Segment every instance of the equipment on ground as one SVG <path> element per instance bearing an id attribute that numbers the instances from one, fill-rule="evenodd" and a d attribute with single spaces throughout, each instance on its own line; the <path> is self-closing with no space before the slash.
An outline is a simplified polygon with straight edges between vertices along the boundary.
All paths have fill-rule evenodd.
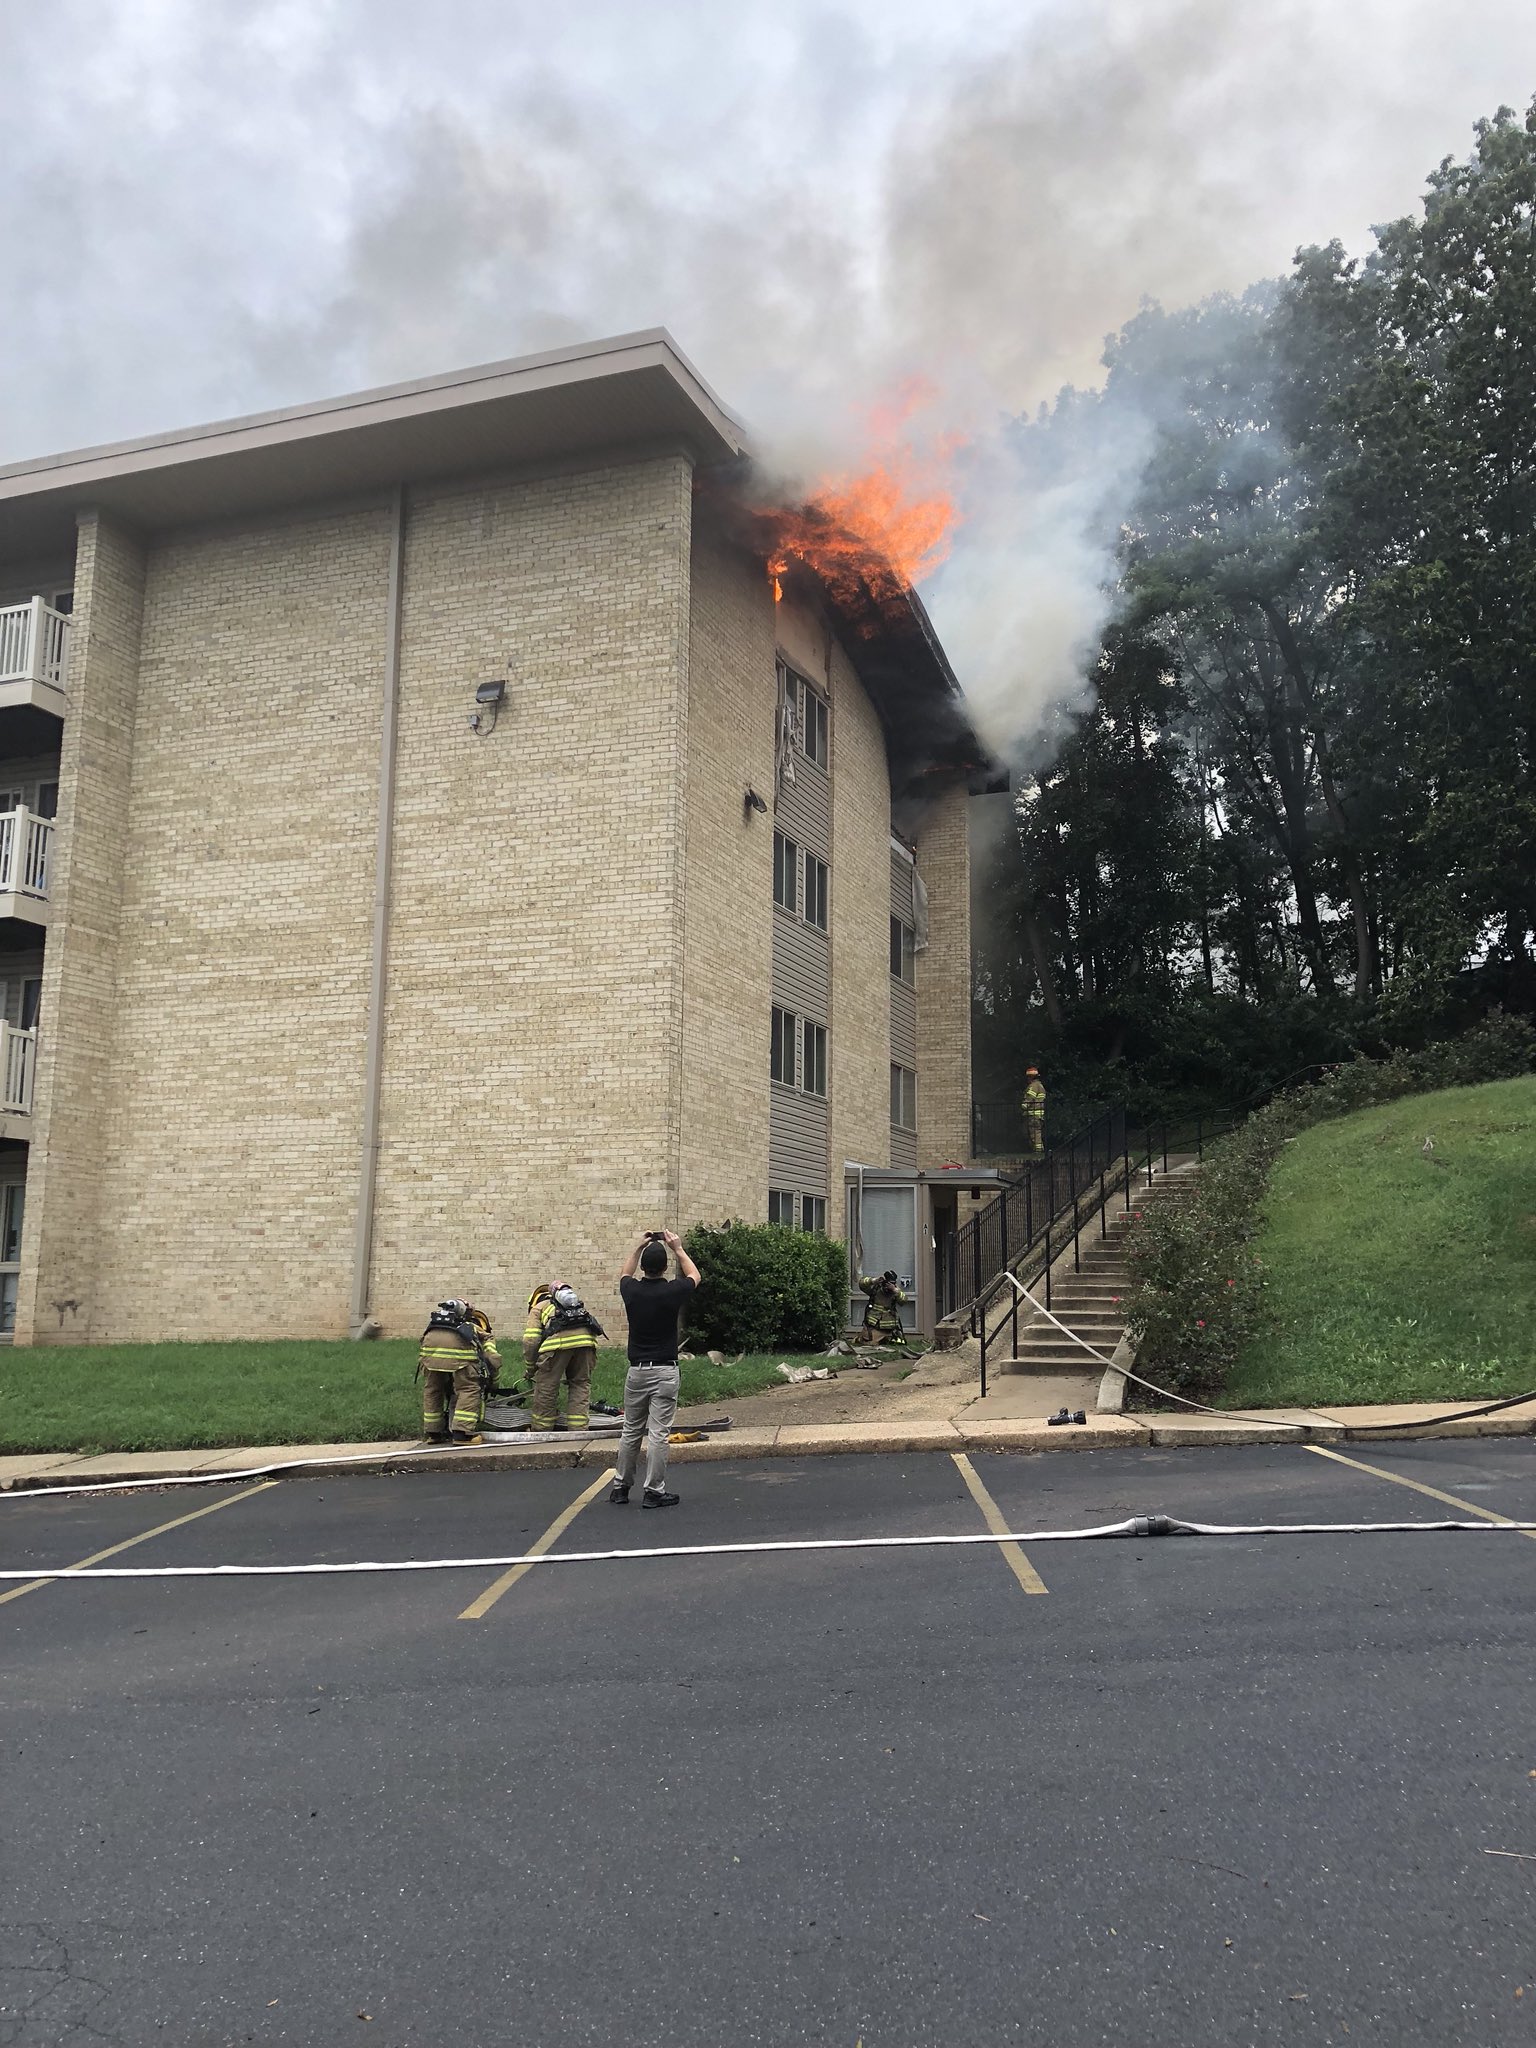
<path id="1" fill-rule="evenodd" d="M 1047 1426 L 1059 1426 L 1071 1424 L 1086 1425 L 1087 1418 L 1084 1410 L 1068 1411 L 1064 1406 L 1055 1414 L 1047 1418 Z"/>
<path id="2" fill-rule="evenodd" d="M 727 1431 L 732 1427 L 731 1417 L 726 1416 L 703 1423 L 691 1425 L 671 1432 L 667 1440 L 669 1444 L 681 1444 L 702 1441 L 711 1435 Z"/>

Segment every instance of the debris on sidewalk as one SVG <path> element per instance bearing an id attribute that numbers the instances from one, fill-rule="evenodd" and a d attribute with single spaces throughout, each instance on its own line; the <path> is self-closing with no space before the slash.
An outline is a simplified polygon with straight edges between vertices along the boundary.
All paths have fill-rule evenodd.
<path id="1" fill-rule="evenodd" d="M 823 1367 L 790 1367 L 787 1363 L 780 1361 L 776 1369 L 785 1383 L 796 1384 L 816 1380 L 835 1380 L 840 1376 L 835 1369 Z"/>

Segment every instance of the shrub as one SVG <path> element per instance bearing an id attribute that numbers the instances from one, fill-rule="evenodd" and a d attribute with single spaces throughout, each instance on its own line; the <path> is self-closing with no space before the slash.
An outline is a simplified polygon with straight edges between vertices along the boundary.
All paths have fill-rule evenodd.
<path id="1" fill-rule="evenodd" d="M 694 1350 L 715 1349 L 735 1353 L 823 1351 L 841 1333 L 846 1321 L 848 1280 L 846 1248 L 836 1240 L 781 1226 L 728 1222 L 719 1228 L 696 1225 L 685 1237 L 685 1245 L 700 1270 L 701 1282 L 687 1313 L 688 1343 Z"/>
<path id="2" fill-rule="evenodd" d="M 1315 1084 L 1281 1093 L 1208 1153 L 1192 1198 L 1178 1206 L 1149 1205 L 1130 1243 L 1129 1258 L 1134 1286 L 1126 1321 L 1138 1351 L 1137 1370 L 1171 1392 L 1202 1400 L 1218 1392 L 1263 1311 L 1263 1273 L 1251 1243 L 1262 1228 L 1261 1206 L 1270 1168 L 1286 1140 L 1316 1123 L 1413 1094 L 1517 1076 L 1536 1065 L 1536 1032 L 1526 1020 L 1497 1013 L 1467 1035 L 1377 1061 L 1363 1056 L 1334 1069 Z M 1142 1406 L 1154 1398 L 1131 1386 L 1133 1400 Z"/>

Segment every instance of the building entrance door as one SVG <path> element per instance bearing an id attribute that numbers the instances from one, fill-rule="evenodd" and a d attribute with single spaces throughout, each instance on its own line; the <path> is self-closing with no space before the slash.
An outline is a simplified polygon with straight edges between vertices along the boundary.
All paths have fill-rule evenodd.
<path id="1" fill-rule="evenodd" d="M 918 1187 L 865 1185 L 862 1190 L 855 1186 L 849 1188 L 850 1222 L 850 1245 L 854 1248 L 856 1261 L 865 1277 L 894 1269 L 903 1290 L 913 1297 L 899 1311 L 906 1328 L 917 1328 Z M 850 1285 L 850 1325 L 862 1321 L 865 1298 Z M 857 1272 L 850 1279 L 856 1284 Z"/>

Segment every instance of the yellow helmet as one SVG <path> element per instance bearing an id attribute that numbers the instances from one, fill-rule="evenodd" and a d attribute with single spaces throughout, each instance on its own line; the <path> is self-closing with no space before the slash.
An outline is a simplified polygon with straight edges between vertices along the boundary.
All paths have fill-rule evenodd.
<path id="1" fill-rule="evenodd" d="M 541 1299 L 551 1296 L 552 1288 L 550 1283 L 539 1283 L 528 1296 L 527 1307 L 530 1312 Z"/>
<path id="2" fill-rule="evenodd" d="M 489 1337 L 492 1333 L 492 1326 L 490 1318 L 482 1309 L 471 1306 L 468 1313 L 468 1321 L 484 1336 Z"/>

